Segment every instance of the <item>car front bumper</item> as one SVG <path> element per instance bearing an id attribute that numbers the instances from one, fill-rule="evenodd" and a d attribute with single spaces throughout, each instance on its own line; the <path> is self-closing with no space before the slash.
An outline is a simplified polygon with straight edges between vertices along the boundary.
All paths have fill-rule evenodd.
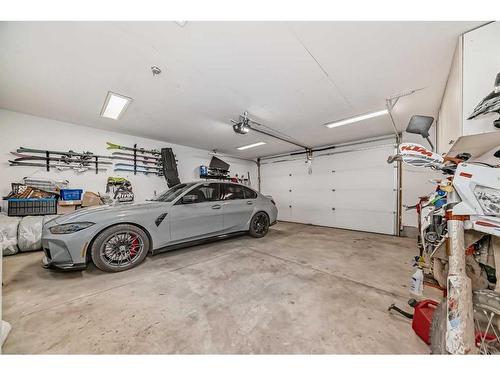
<path id="1" fill-rule="evenodd" d="M 60 263 L 52 261 L 46 254 L 42 259 L 42 267 L 49 269 L 70 270 L 82 270 L 87 268 L 87 265 L 84 263 L 77 264 L 73 263 Z"/>
<path id="2" fill-rule="evenodd" d="M 65 270 L 77 270 L 86 268 L 87 260 L 86 262 L 87 257 L 86 253 L 89 242 L 92 237 L 84 230 L 69 234 L 52 234 L 48 228 L 44 227 L 42 234 L 42 247 L 44 252 L 44 256 L 42 260 L 42 266 L 45 268 L 55 268 Z"/>

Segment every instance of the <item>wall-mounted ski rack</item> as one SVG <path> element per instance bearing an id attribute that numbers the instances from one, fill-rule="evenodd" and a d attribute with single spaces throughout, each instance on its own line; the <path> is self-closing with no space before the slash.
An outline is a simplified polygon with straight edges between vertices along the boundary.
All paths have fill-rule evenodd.
<path id="1" fill-rule="evenodd" d="M 79 153 L 72 151 L 58 151 L 34 149 L 21 147 L 18 148 L 16 153 L 12 152 L 13 155 L 18 157 L 14 160 L 9 160 L 11 166 L 19 166 L 44 167 L 48 173 L 53 168 L 60 168 L 77 169 L 79 165 L 70 165 L 73 164 L 80 163 L 82 169 L 90 166 L 88 165 L 93 165 L 92 169 L 94 169 L 96 174 L 106 168 L 102 168 L 102 164 L 111 164 L 111 162 L 104 162 L 98 159 L 110 159 L 110 156 L 98 155 L 88 152 Z M 28 155 L 30 154 L 42 154 L 45 156 Z M 61 162 L 61 164 L 55 164 L 50 162 Z M 39 163 L 34 163 L 33 161 L 37 161 Z"/>
<path id="2" fill-rule="evenodd" d="M 143 161 L 151 158 L 151 161 L 156 161 L 156 164 L 159 168 L 156 174 L 161 177 L 163 177 L 162 163 L 161 158 L 161 152 L 157 150 L 148 150 L 143 148 L 139 148 L 136 143 L 131 147 L 124 146 L 107 142 L 107 150 L 119 150 L 132 152 L 129 154 L 131 158 L 130 161 L 134 163 L 130 165 L 123 164 L 121 161 L 122 166 L 119 168 L 115 168 L 115 171 L 126 171 L 133 172 L 134 175 L 141 174 L 152 174 L 151 166 L 143 166 L 137 164 L 140 163 L 147 164 Z M 130 167 L 130 171 L 126 168 L 123 167 Z"/>

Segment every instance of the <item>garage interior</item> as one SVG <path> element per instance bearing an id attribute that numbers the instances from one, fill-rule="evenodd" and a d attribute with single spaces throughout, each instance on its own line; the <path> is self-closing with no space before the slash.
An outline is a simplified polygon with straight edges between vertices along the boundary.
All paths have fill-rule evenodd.
<path id="1" fill-rule="evenodd" d="M 500 72 L 500 22 L 334 22 L 238 22 L 164 21 L 160 22 L 0 22 L 0 188 L 1 200 L 0 229 L 2 243 L 2 318 L 10 327 L 1 352 L 12 354 L 430 354 L 430 347 L 412 328 L 412 320 L 387 309 L 392 303 L 410 313 L 409 298 L 443 300 L 442 288 L 426 287 L 418 297 L 410 293 L 411 278 L 416 270 L 418 213 L 407 209 L 435 188 L 428 180 L 443 177 L 440 172 L 387 161 L 403 142 L 430 146 L 421 136 L 404 131 L 413 115 L 433 116 L 429 139 L 437 154 L 445 155 L 460 137 L 490 134 L 491 148 L 500 144 L 493 117 L 467 119 L 479 102 L 494 89 L 495 76 Z M 271 199 L 277 210 L 277 221 L 261 239 L 243 233 L 216 241 L 192 244 L 148 257 L 131 269 L 115 273 L 103 272 L 90 260 L 84 269 L 64 271 L 42 267 L 42 258 L 47 257 L 42 233 L 55 215 L 79 213 L 154 199 L 176 184 L 202 180 L 208 183 L 232 180 Z M 47 200 L 46 189 L 32 181 L 76 194 L 72 199 L 56 198 L 47 223 L 40 212 L 14 214 L 14 206 L 29 199 L 23 191 Z M 115 118 L 105 116 L 112 100 L 127 101 Z M 79 154 L 90 153 L 79 166 L 65 160 Z M 84 249 L 93 247 L 89 237 Z"/>

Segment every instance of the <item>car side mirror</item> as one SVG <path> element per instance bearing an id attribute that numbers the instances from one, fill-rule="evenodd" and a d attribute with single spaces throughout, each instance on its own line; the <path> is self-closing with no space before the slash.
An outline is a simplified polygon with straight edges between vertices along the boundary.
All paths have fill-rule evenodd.
<path id="1" fill-rule="evenodd" d="M 429 131 L 435 118 L 428 116 L 415 115 L 411 117 L 411 118 L 406 129 L 406 132 L 414 134 L 419 134 L 428 141 L 431 147 L 432 151 L 434 151 L 434 146 L 430 140 Z"/>
<path id="2" fill-rule="evenodd" d="M 183 204 L 187 204 L 196 203 L 198 200 L 198 196 L 196 195 L 186 195 L 182 197 L 182 202 Z"/>

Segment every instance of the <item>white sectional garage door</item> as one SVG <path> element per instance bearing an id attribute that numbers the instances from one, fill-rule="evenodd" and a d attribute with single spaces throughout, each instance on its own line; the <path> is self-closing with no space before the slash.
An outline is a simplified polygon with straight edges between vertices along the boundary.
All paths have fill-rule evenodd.
<path id="1" fill-rule="evenodd" d="M 357 146 L 358 150 L 338 152 L 334 150 L 328 155 L 313 157 L 312 173 L 308 174 L 305 158 L 275 162 L 263 161 L 261 167 L 261 192 L 266 195 L 272 195 L 277 205 L 279 212 L 278 216 L 279 220 L 388 234 L 395 234 L 397 198 L 397 174 L 395 166 L 387 164 L 387 157 L 395 152 L 394 143 L 376 146 Z"/>

